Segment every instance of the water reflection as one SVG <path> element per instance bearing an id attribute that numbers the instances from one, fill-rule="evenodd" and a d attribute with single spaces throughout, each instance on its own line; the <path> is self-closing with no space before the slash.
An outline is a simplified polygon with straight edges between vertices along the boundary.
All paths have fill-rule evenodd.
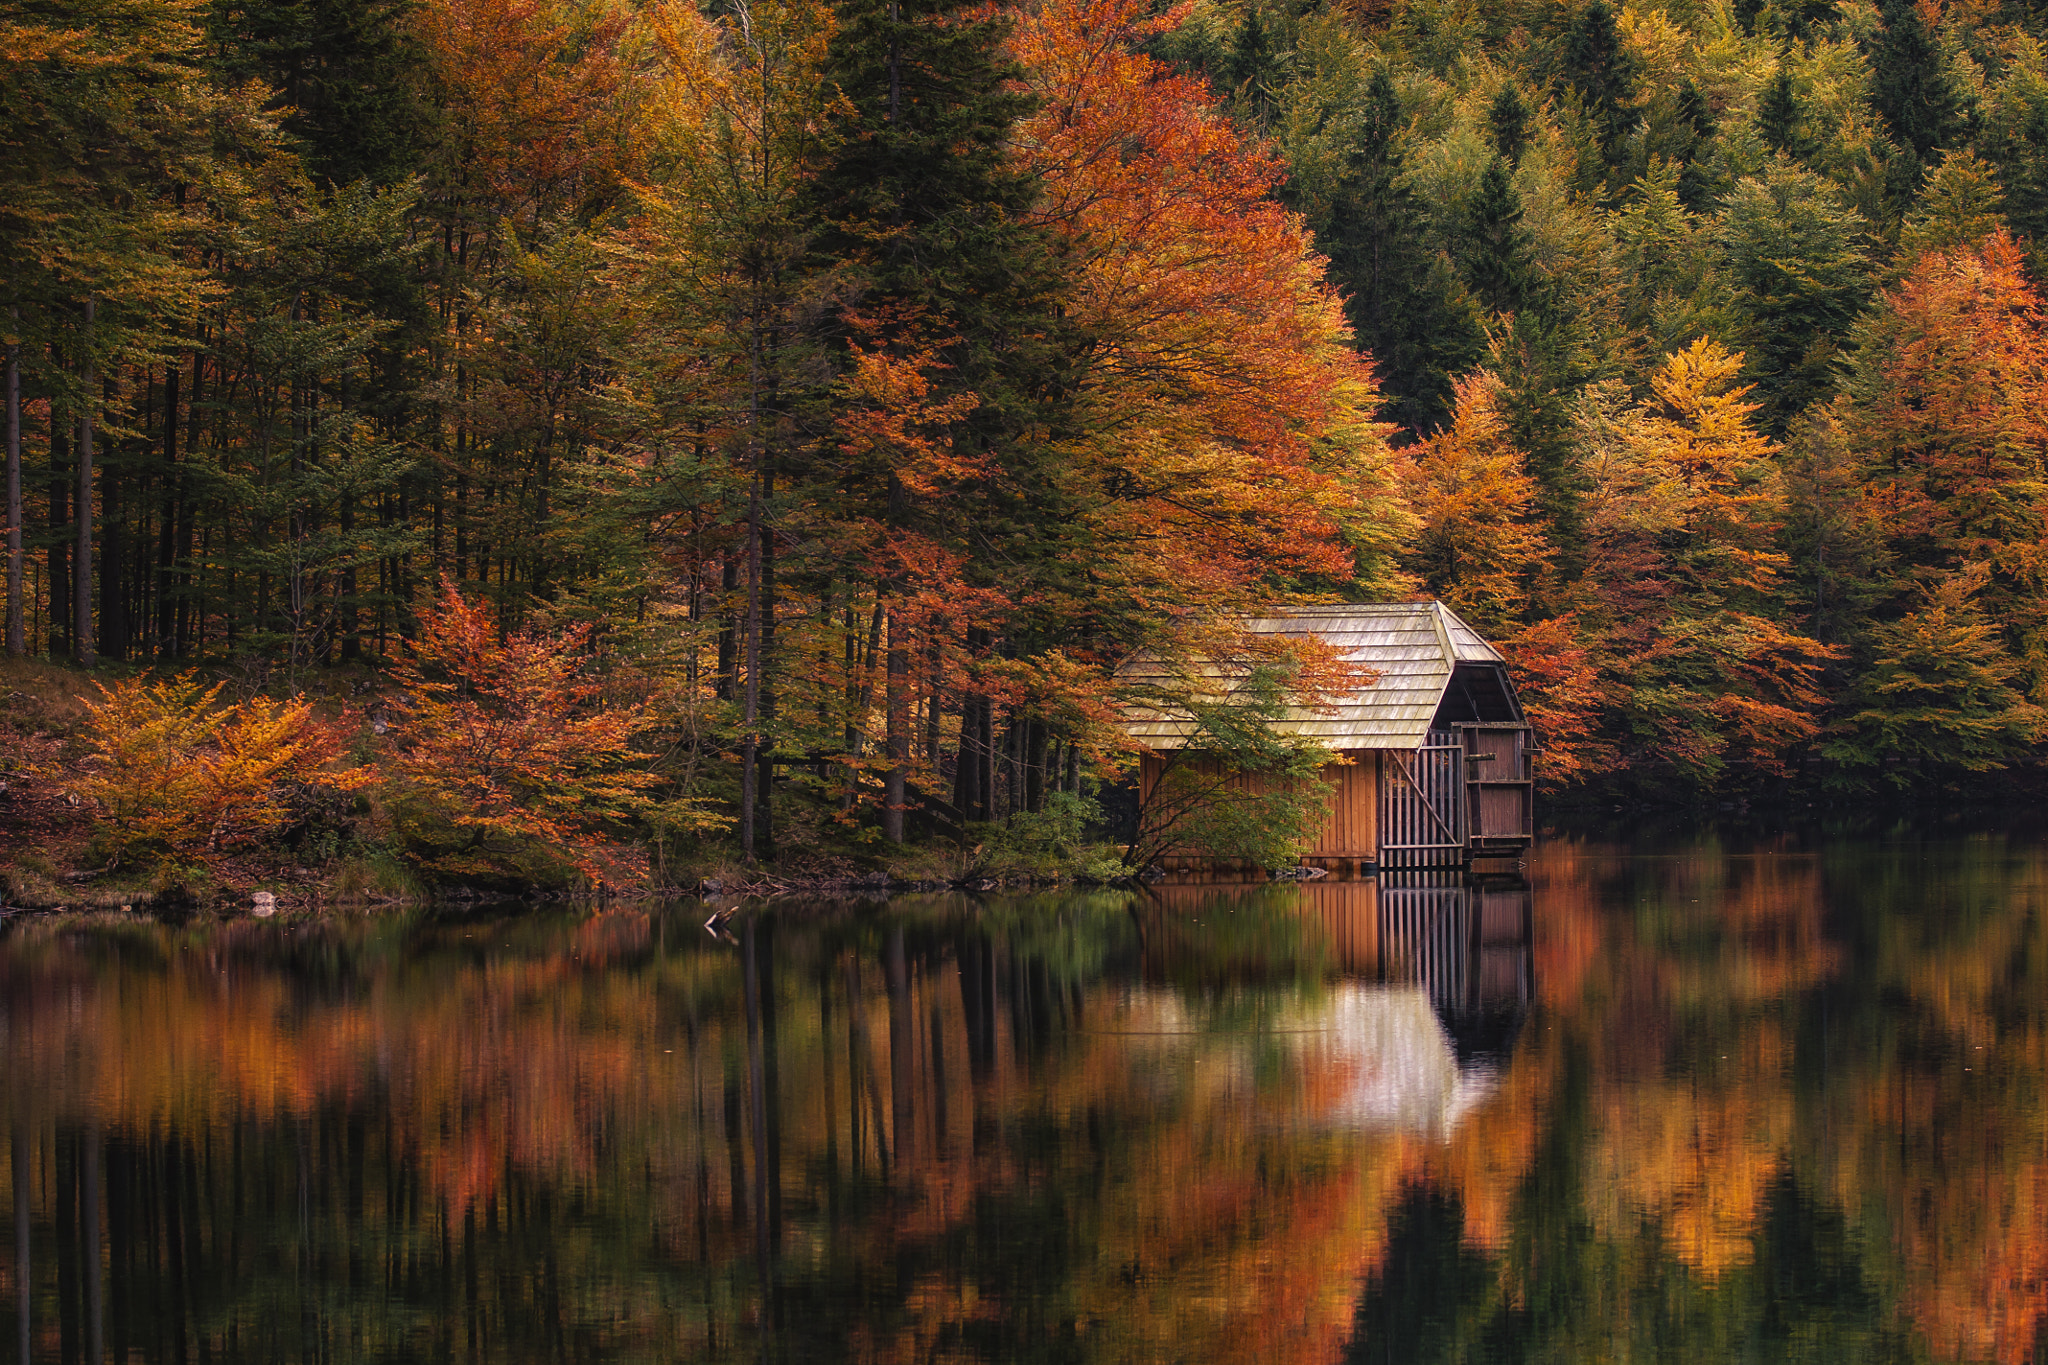
<path id="1" fill-rule="evenodd" d="M 1176 885 L 1145 893 L 787 908 L 735 920 L 731 942 L 707 936 L 689 911 L 374 919 L 312 926 L 17 922 L 0 942 L 10 1238 L 0 1294 L 22 1360 L 1079 1360 L 2028 1359 L 2041 1350 L 2048 1265 L 2042 854 L 1993 838 L 1912 845 L 1690 844 L 1647 857 L 1579 841 L 1542 848 L 1527 884 L 1424 877 L 1292 887 Z"/>

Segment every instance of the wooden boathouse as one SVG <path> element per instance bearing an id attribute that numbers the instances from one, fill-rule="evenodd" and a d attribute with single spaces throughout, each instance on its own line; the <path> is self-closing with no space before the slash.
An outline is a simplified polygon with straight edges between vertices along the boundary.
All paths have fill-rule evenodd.
<path id="1" fill-rule="evenodd" d="M 1462 867 L 1482 858 L 1517 857 L 1532 843 L 1534 739 L 1501 654 L 1441 602 L 1297 606 L 1243 623 L 1251 635 L 1317 636 L 1347 661 L 1371 670 L 1374 680 L 1320 708 L 1293 708 L 1276 724 L 1288 733 L 1323 744 L 1345 759 L 1322 773 L 1334 788 L 1331 816 L 1303 862 L 1338 869 Z M 1125 714 L 1125 729 L 1146 747 L 1139 776 L 1141 802 L 1148 800 L 1172 752 L 1187 747 L 1196 728 L 1185 714 L 1134 707 Z M 1167 680 L 1164 666 L 1141 658 L 1121 671 L 1128 681 Z M 1188 848 L 1174 861 L 1200 864 L 1203 851 Z M 1210 666 L 1201 670 L 1223 682 L 1231 670 Z"/>

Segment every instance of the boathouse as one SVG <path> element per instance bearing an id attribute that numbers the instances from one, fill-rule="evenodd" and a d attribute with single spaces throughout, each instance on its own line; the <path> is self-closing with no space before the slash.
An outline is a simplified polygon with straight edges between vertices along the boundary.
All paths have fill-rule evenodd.
<path id="1" fill-rule="evenodd" d="M 1244 624 L 1250 635 L 1317 636 L 1345 660 L 1370 671 L 1371 681 L 1319 708 L 1291 708 L 1276 724 L 1288 733 L 1322 743 L 1346 760 L 1325 769 L 1322 778 L 1334 785 L 1332 814 L 1304 862 L 1338 869 L 1462 867 L 1477 859 L 1519 856 L 1533 840 L 1533 737 L 1501 654 L 1441 602 L 1294 606 Z M 1138 707 L 1126 712 L 1125 729 L 1146 747 L 1139 776 L 1141 802 L 1148 799 L 1170 760 L 1196 741 L 1196 727 L 1186 713 Z M 1169 681 L 1164 664 L 1140 658 L 1120 671 L 1128 682 Z M 1200 669 L 1227 691 L 1234 669 L 1209 665 Z M 1188 848 L 1184 860 L 1199 863 L 1203 851 Z"/>

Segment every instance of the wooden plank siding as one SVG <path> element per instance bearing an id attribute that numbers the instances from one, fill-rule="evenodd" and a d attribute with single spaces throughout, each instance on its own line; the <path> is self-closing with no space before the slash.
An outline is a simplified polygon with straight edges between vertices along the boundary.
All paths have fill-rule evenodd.
<path id="1" fill-rule="evenodd" d="M 1331 811 L 1313 847 L 1304 856 L 1304 861 L 1374 861 L 1378 851 L 1378 786 L 1382 756 L 1371 749 L 1342 754 L 1350 761 L 1326 766 L 1319 778 L 1334 788 Z M 1148 753 L 1141 758 L 1139 777 L 1140 799 L 1147 804 L 1164 772 L 1164 759 Z M 1239 773 L 1223 778 L 1226 789 L 1256 795 L 1270 789 L 1271 779 L 1263 775 Z M 1202 776 L 1217 776 L 1221 771 L 1218 759 L 1181 760 Z M 1174 857 L 1201 858 L 1202 850 L 1177 848 Z"/>

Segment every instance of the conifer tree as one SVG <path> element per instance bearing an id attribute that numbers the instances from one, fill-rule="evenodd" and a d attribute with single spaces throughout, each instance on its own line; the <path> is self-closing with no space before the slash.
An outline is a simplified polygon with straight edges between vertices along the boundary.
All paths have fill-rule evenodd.
<path id="1" fill-rule="evenodd" d="M 1243 17 L 1237 29 L 1229 57 L 1227 85 L 1235 107 L 1246 121 L 1254 127 L 1263 127 L 1270 119 L 1275 106 L 1274 92 L 1280 78 L 1279 55 L 1260 0 L 1246 0 Z"/>
<path id="2" fill-rule="evenodd" d="M 1804 111 L 1794 91 L 1791 74 L 1781 66 L 1777 74 L 1766 88 L 1758 106 L 1758 131 L 1766 146 L 1797 161 L 1805 161 L 1811 158 L 1818 146 L 1803 129 Z"/>
<path id="3" fill-rule="evenodd" d="M 1609 168 L 1618 166 L 1636 95 L 1636 65 L 1621 43 L 1614 13 L 1603 0 L 1591 0 L 1573 14 L 1559 46 L 1558 57 L 1561 79 L 1578 94 L 1594 126 Z"/>
<path id="4" fill-rule="evenodd" d="M 415 0 L 212 0 L 206 16 L 211 65 L 224 85 L 257 80 L 273 91 L 276 103 L 289 111 L 285 126 L 304 148 L 308 169 L 320 180 L 334 186 L 365 178 L 388 185 L 411 173 L 423 157 L 432 127 L 430 72 L 413 27 Z"/>
<path id="5" fill-rule="evenodd" d="M 1881 8 L 1883 31 L 1871 60 L 1871 99 L 1899 151 L 1887 173 L 1887 189 L 1895 204 L 1902 206 L 1916 193 L 1936 151 L 1965 145 L 1974 135 L 1978 117 L 1974 99 L 1950 80 L 1939 44 L 1913 0 L 1885 0 Z"/>
<path id="6" fill-rule="evenodd" d="M 1491 160 L 1465 210 L 1460 257 L 1467 282 L 1476 300 L 1493 312 L 1510 313 L 1539 303 L 1538 277 L 1531 253 L 1532 239 L 1522 224 L 1523 206 L 1503 158 Z"/>
<path id="7" fill-rule="evenodd" d="M 976 527 L 1059 515 L 1041 500 L 1050 490 L 1036 474 L 1037 442 L 1063 383 L 1057 276 L 1050 233 L 1031 217 L 1040 185 L 1008 155 L 1014 125 L 1032 109 L 1001 46 L 1007 24 L 948 0 L 851 0 L 840 7 L 826 72 L 846 103 L 837 154 L 821 169 L 816 185 L 821 251 L 844 262 L 836 331 L 856 375 L 860 355 L 883 357 L 918 372 L 910 385 L 929 436 L 894 444 L 861 438 L 841 445 L 866 457 L 835 464 L 839 496 L 879 529 L 874 570 L 888 594 L 912 590 L 897 542 L 912 534 L 955 545 L 971 538 Z M 907 633 L 899 626 L 889 638 L 890 752 L 884 833 L 900 843 L 908 740 L 903 721 L 909 667 Z M 933 449 L 928 439 L 955 453 L 978 497 L 936 502 L 907 479 L 902 465 Z"/>
<path id="8" fill-rule="evenodd" d="M 1908 263 L 1925 251 L 1973 246 L 2005 226 L 2001 211 L 2003 197 L 1991 166 L 1965 150 L 1948 154 L 1928 176 L 1922 193 L 1902 227 L 1900 241 L 1902 262 Z"/>
<path id="9" fill-rule="evenodd" d="M 1350 136 L 1337 150 L 1335 174 L 1327 181 L 1291 180 L 1284 194 L 1304 215 L 1339 287 L 1347 297 L 1345 312 L 1360 349 L 1370 356 L 1389 400 L 1385 415 L 1413 433 L 1427 432 L 1448 418 L 1452 378 L 1470 367 L 1482 353 L 1484 344 L 1470 300 L 1445 254 L 1429 238 L 1424 211 L 1406 182 L 1398 137 L 1403 118 L 1393 83 L 1383 67 L 1374 70 L 1358 106 L 1341 125 Z"/>
<path id="10" fill-rule="evenodd" d="M 1499 92 L 1488 109 L 1488 125 L 1496 151 L 1511 167 L 1519 164 L 1523 150 L 1529 139 L 1532 113 L 1516 82 L 1511 79 L 1503 82 Z"/>
<path id="11" fill-rule="evenodd" d="M 1717 234 L 1733 282 L 1752 374 L 1762 401 L 1765 429 L 1780 434 L 1794 416 L 1832 391 L 1842 339 L 1870 297 L 1870 266 L 1864 252 L 1867 225 L 1831 183 L 1802 168 L 1781 161 L 1757 178 L 1741 180 L 1726 202 Z"/>
<path id="12" fill-rule="evenodd" d="M 1690 77 L 1678 87 L 1677 114 L 1691 134 L 1682 156 L 1683 165 L 1677 187 L 1679 198 L 1690 211 L 1703 213 L 1719 191 L 1716 172 L 1709 164 L 1710 147 L 1719 130 L 1706 96 Z"/>

